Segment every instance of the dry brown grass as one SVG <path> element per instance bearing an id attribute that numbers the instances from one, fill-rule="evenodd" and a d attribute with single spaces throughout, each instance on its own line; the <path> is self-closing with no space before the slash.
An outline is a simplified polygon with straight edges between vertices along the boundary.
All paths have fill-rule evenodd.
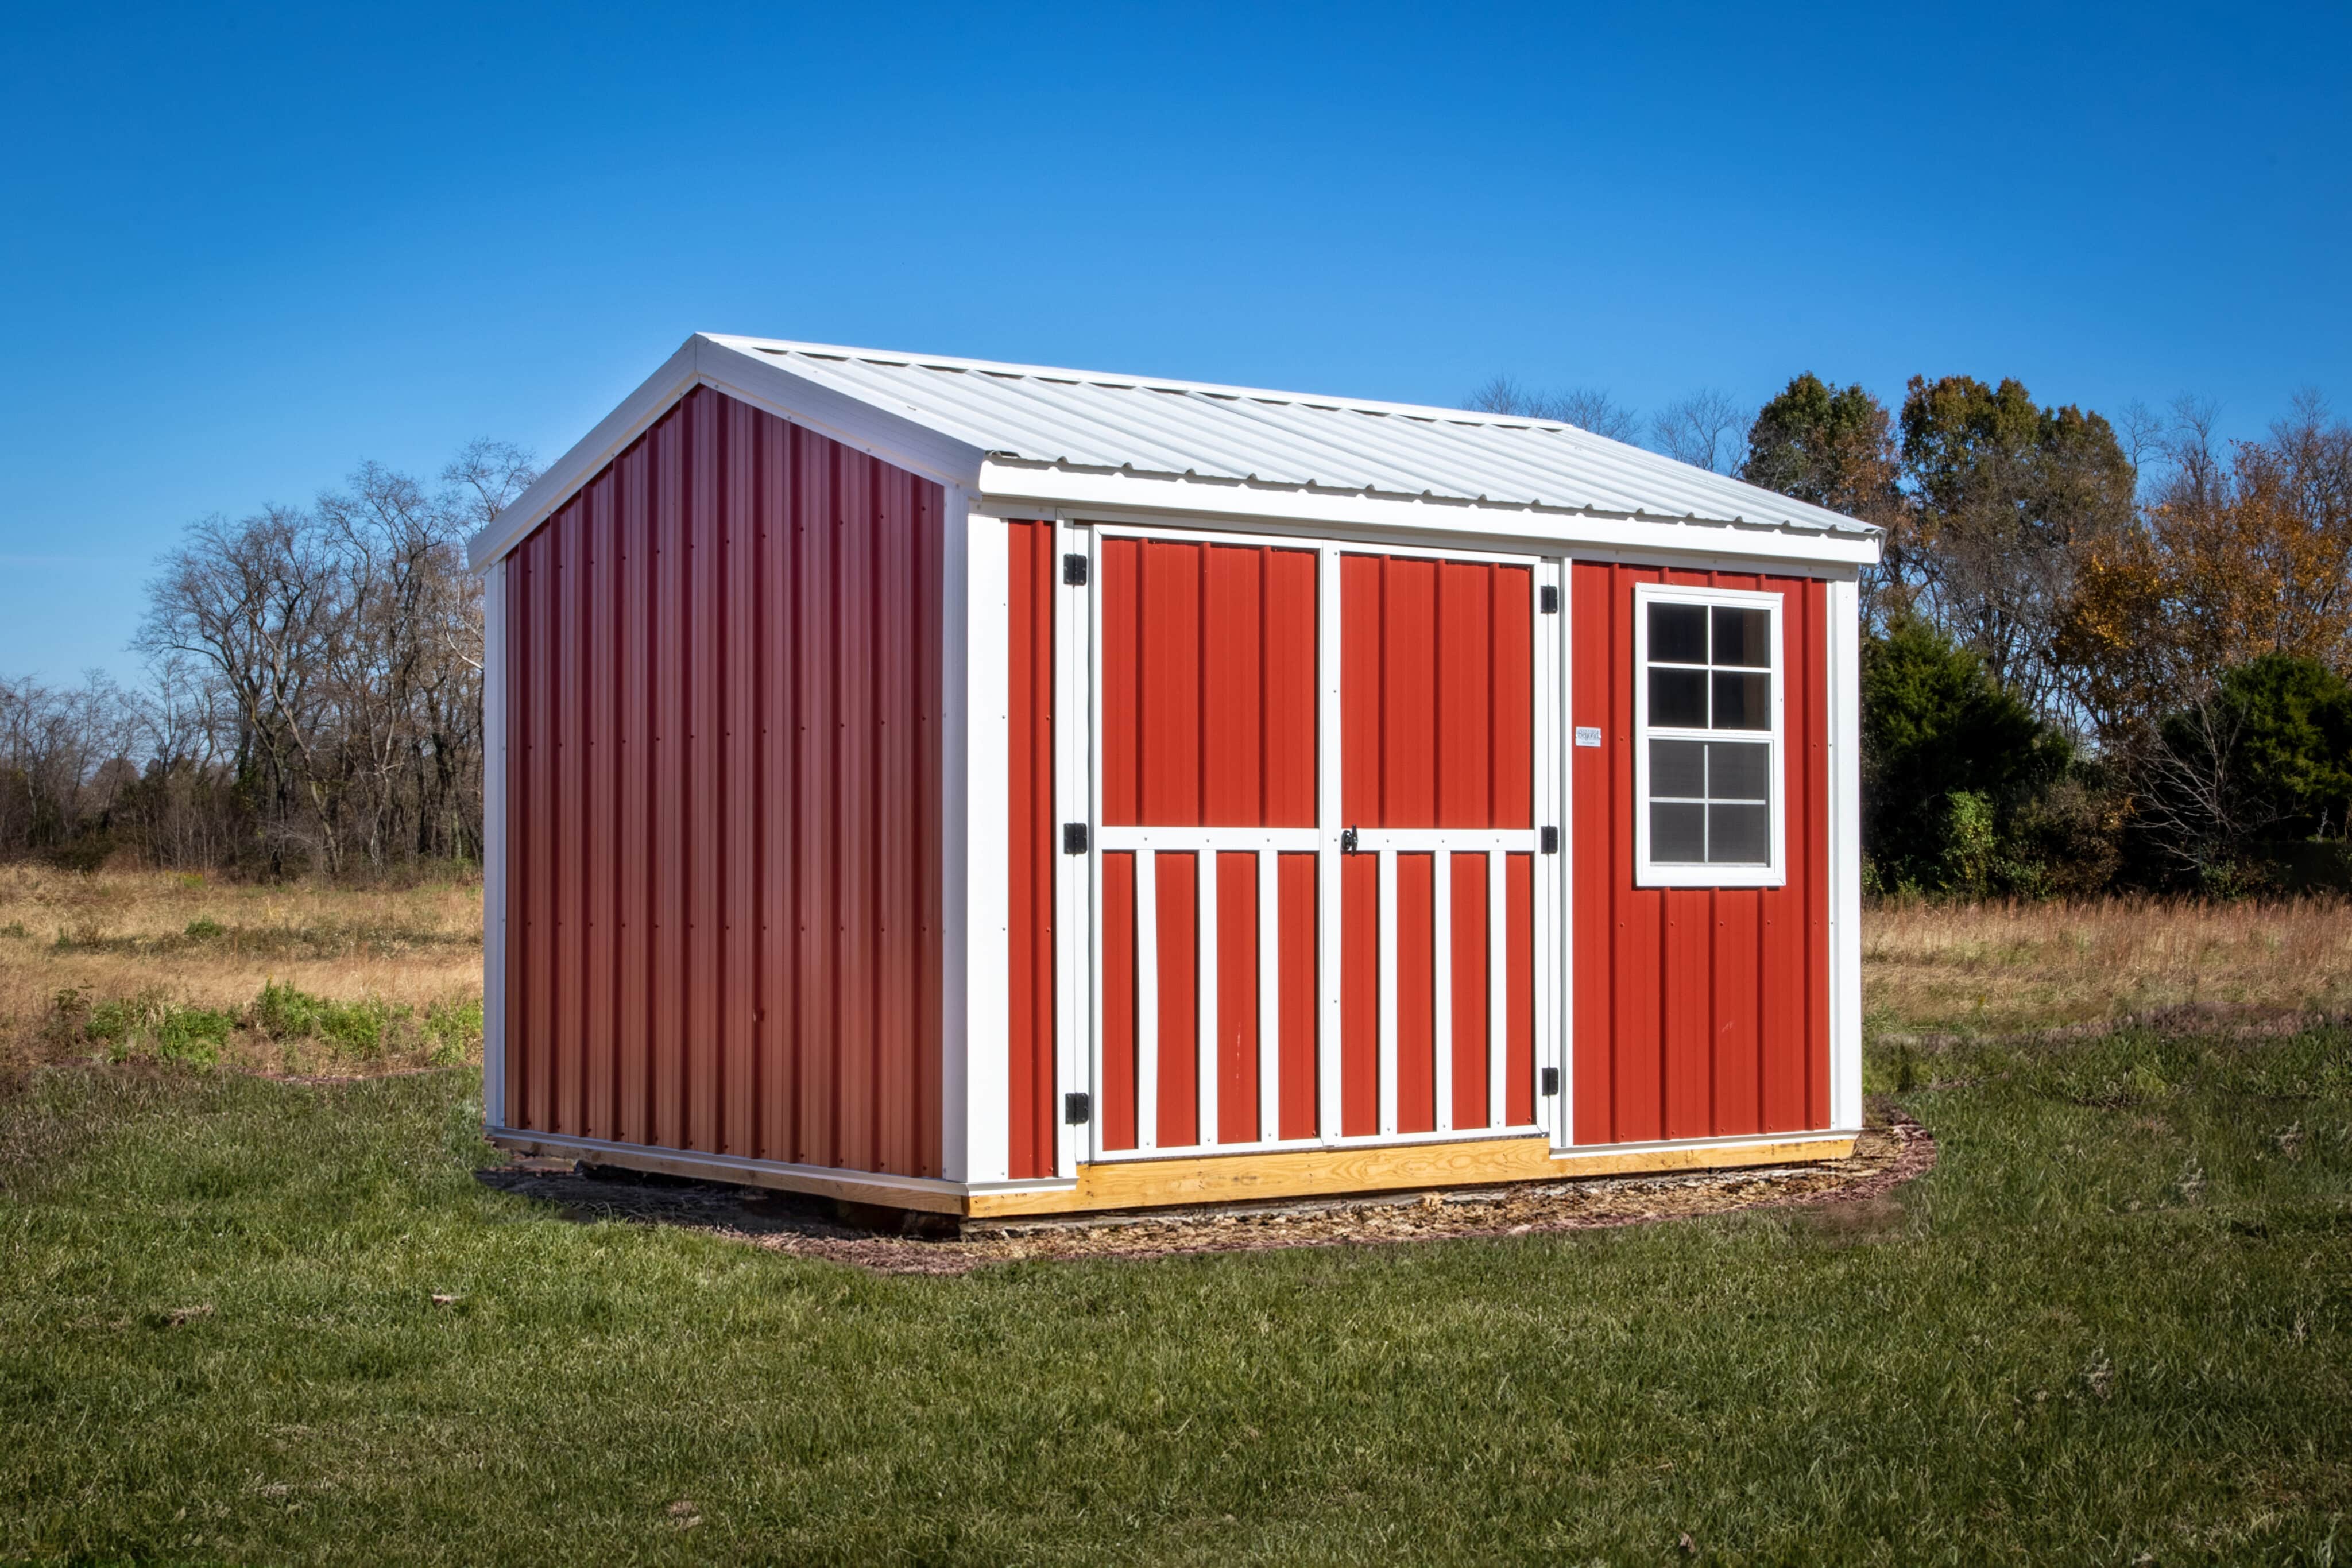
<path id="1" fill-rule="evenodd" d="M 56 1007 L 62 992 L 89 1006 L 132 998 L 209 1008 L 247 1009 L 269 981 L 342 1002 L 378 1002 L 415 1013 L 477 1001 L 480 991 L 480 885 L 443 882 L 400 890 L 232 884 L 163 873 L 108 872 L 94 876 L 21 865 L 0 867 L 0 1064 L 103 1054 Z M 1874 1032 L 1964 1030 L 2004 1032 L 2095 1023 L 2188 1007 L 2231 1017 L 2352 1011 L 2352 907 L 2336 901 L 2218 904 L 2112 900 L 2080 904 L 1879 905 L 1864 913 L 1865 1015 Z M 331 1047 L 262 1040 L 240 1029 L 227 1059 L 279 1071 L 376 1069 L 409 1064 L 427 1046 L 404 1033 L 397 1046 L 357 1063 Z"/>
<path id="2" fill-rule="evenodd" d="M 2114 899 L 2077 904 L 1885 904 L 1865 910 L 1864 921 L 1864 1011 L 1874 1031 L 1968 1030 L 2007 1032 L 2105 1022 L 2166 1010 L 2192 1009 L 2223 1019 L 2352 1011 L 2352 907 L 2335 900 L 2219 904 Z"/>
<path id="3" fill-rule="evenodd" d="M 474 1002 L 480 995 L 480 889 L 478 883 L 436 883 L 406 889 L 347 889 L 308 884 L 246 885 L 167 873 L 111 871 L 92 875 L 19 864 L 0 868 L 0 1062 L 88 1056 L 93 1051 L 58 1008 L 60 996 L 78 997 L 79 1008 L 132 998 L 205 1008 L 245 1009 L 271 981 L 337 1001 L 380 1003 L 424 1017 L 433 1007 Z M 250 1031 L 241 1030 L 230 1059 L 282 1071 L 326 1070 L 335 1051 L 275 1044 L 257 1057 Z M 393 1049 L 373 1059 L 373 1065 L 404 1066 L 415 1051 Z"/>

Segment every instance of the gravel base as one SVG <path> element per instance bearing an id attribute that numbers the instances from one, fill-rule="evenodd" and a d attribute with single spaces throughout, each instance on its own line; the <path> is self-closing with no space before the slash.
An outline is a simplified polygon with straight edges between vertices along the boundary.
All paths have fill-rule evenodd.
<path id="1" fill-rule="evenodd" d="M 985 1265 L 1033 1260 L 1165 1257 L 1182 1254 L 1526 1235 L 1624 1226 L 1750 1209 L 1798 1207 L 1815 1210 L 1825 1226 L 1860 1238 L 1900 1218 L 1887 1195 L 1933 1166 L 1937 1146 L 1923 1128 L 1897 1111 L 1864 1132 L 1851 1158 L 1834 1163 L 1638 1177 L 1601 1177 L 1494 1188 L 1431 1190 L 1366 1197 L 967 1225 L 959 1235 L 890 1234 L 847 1221 L 827 1202 L 768 1190 L 599 1169 L 593 1177 L 560 1161 L 534 1159 L 478 1172 L 485 1185 L 557 1206 L 568 1219 L 675 1225 L 782 1252 L 853 1265 L 884 1273 L 960 1274 Z M 901 1220 L 894 1211 L 858 1209 L 857 1218 L 889 1225 Z M 912 1216 L 907 1223 L 955 1224 Z"/>

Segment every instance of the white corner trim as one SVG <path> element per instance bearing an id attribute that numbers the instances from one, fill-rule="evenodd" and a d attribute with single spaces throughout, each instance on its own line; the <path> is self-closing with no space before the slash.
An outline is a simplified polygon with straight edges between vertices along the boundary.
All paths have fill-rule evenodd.
<path id="1" fill-rule="evenodd" d="M 484 714 L 483 846 L 483 1103 L 486 1126 L 495 1128 L 505 1124 L 506 921 L 508 898 L 507 822 L 506 563 L 500 559 L 488 570 L 484 589 L 483 707 Z"/>
<path id="2" fill-rule="evenodd" d="M 1845 580 L 1830 582 L 1826 587 L 1829 779 L 1831 1118 L 1834 1129 L 1858 1129 L 1863 1125 L 1862 874 L 1860 791 L 1859 609 L 1857 584 Z"/>
<path id="3" fill-rule="evenodd" d="M 962 517 L 964 588 L 962 626 L 944 639 L 950 680 L 961 680 L 963 745 L 960 761 L 950 753 L 947 767 L 961 769 L 963 818 L 961 857 L 962 998 L 963 1166 L 953 1174 L 968 1182 L 1002 1182 L 1009 1177 L 1010 919 L 1009 538 L 1004 522 L 990 517 Z"/>
<path id="4" fill-rule="evenodd" d="M 502 557 L 583 486 L 656 420 L 699 385 L 706 385 L 789 422 L 940 484 L 969 486 L 978 473 L 982 453 L 912 418 L 793 374 L 768 357 L 698 332 L 468 543 L 468 564 L 478 572 Z"/>

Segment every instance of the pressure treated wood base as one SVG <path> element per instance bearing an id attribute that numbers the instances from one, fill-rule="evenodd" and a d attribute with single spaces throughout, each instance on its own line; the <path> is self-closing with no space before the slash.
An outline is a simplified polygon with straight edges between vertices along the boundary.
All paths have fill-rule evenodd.
<path id="1" fill-rule="evenodd" d="M 1072 1186 L 970 1192 L 954 1184 L 779 1166 L 772 1163 L 502 1130 L 489 1135 L 491 1144 L 518 1153 L 573 1158 L 643 1171 L 792 1191 L 857 1204 L 914 1210 L 978 1220 L 1155 1207 L 1238 1203 L 1626 1175 L 1746 1167 L 1843 1159 L 1853 1152 L 1853 1134 L 1794 1134 L 1787 1138 L 1581 1151 L 1553 1156 L 1543 1135 L 1384 1147 L 1360 1147 L 1082 1164 Z"/>
<path id="2" fill-rule="evenodd" d="M 1576 1153 L 1554 1158 L 1543 1136 L 1385 1147 L 1366 1147 L 1082 1165 L 1071 1189 L 969 1194 L 966 1217 L 980 1218 L 1268 1200 L 1439 1187 L 1475 1186 L 1578 1177 L 1812 1162 L 1847 1157 L 1855 1145 L 1853 1134 L 1808 1135 L 1781 1140 Z"/>

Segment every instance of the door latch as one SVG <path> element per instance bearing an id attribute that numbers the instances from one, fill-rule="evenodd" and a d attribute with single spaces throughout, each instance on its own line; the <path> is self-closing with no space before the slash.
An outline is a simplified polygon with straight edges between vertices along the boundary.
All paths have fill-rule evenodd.
<path id="1" fill-rule="evenodd" d="M 1340 836 L 1339 847 L 1342 854 L 1351 854 L 1357 852 L 1359 840 L 1357 828 L 1352 825 L 1343 830 Z"/>

